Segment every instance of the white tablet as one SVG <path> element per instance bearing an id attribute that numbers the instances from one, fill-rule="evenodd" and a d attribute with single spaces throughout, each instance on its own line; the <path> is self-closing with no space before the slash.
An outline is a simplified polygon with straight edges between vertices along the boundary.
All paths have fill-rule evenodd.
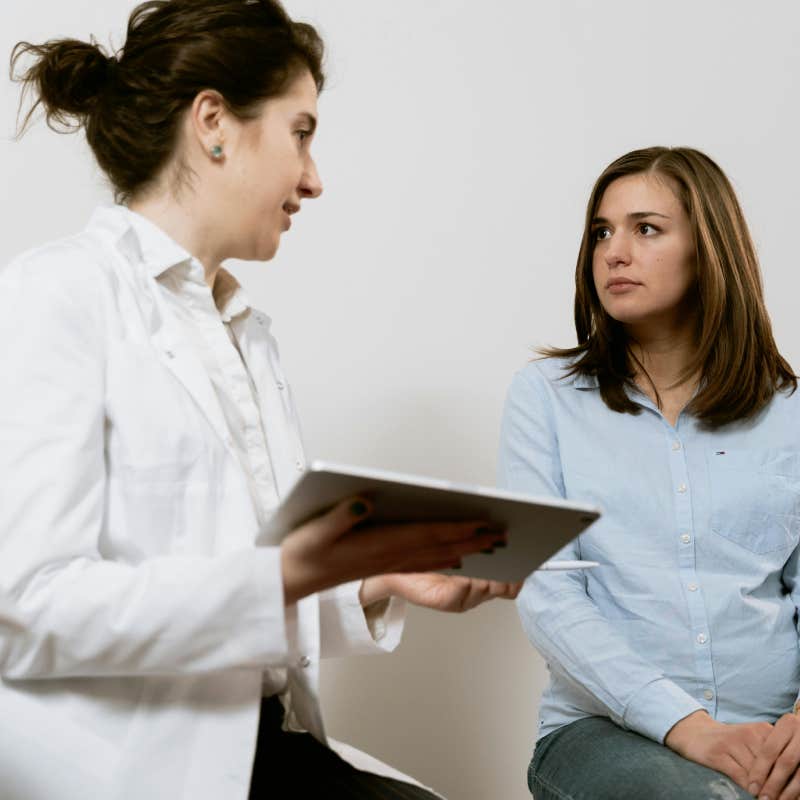
<path id="1" fill-rule="evenodd" d="M 293 486 L 269 521 L 258 541 L 276 543 L 299 525 L 350 496 L 367 493 L 374 506 L 369 522 L 398 522 L 484 520 L 505 525 L 508 532 L 508 545 L 489 554 L 480 553 L 464 557 L 462 568 L 452 573 L 505 581 L 522 580 L 601 516 L 597 508 L 552 498 L 534 497 L 519 493 L 373 469 L 345 466 L 316 461 L 311 463 Z"/>

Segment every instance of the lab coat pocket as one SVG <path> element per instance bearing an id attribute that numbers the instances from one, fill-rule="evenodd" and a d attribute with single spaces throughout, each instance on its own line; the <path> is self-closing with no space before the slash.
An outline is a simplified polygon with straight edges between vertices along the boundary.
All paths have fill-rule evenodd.
<path id="1" fill-rule="evenodd" d="M 205 476 L 201 476 L 188 463 L 161 463 L 142 468 L 122 467 L 109 481 L 108 514 L 105 534 L 110 556 L 135 563 L 159 555 L 204 551 L 205 530 L 214 519 L 216 493 Z"/>
<path id="2" fill-rule="evenodd" d="M 790 549 L 796 546 L 800 537 L 800 454 L 794 451 L 779 449 L 755 449 L 751 450 L 712 450 L 707 453 L 710 481 L 711 529 L 717 534 L 755 553 L 762 554 Z"/>

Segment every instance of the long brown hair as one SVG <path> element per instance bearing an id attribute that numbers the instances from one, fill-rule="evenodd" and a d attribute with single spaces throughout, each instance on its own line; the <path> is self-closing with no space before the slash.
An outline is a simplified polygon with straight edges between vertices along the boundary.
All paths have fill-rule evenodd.
<path id="1" fill-rule="evenodd" d="M 49 126 L 59 132 L 73 132 L 83 127 L 93 153 L 112 184 L 118 201 L 125 201 L 156 178 L 175 153 L 179 120 L 199 92 L 207 88 L 218 91 L 233 114 L 242 119 L 257 118 L 263 100 L 282 94 L 302 70 L 308 69 L 320 91 L 324 82 L 322 67 L 323 43 L 313 26 L 292 21 L 278 0 L 150 0 L 135 7 L 129 19 L 125 44 L 118 54 L 107 55 L 94 41 L 88 43 L 70 39 L 54 40 L 38 45 L 20 41 L 12 51 L 10 67 L 11 79 L 19 81 L 36 97 L 19 130 L 23 133 L 38 105 L 43 105 Z M 23 56 L 33 56 L 33 63 L 17 75 L 16 67 Z"/>
<path id="2" fill-rule="evenodd" d="M 698 315 L 697 350 L 683 377 L 700 375 L 700 387 L 686 410 L 711 428 L 751 417 L 767 405 L 776 391 L 795 391 L 798 378 L 776 347 L 764 302 L 760 270 L 752 239 L 732 186 L 720 167 L 706 155 L 692 148 L 653 147 L 629 152 L 611 163 L 597 179 L 589 199 L 575 274 L 576 291 L 574 309 L 578 346 L 571 348 L 548 348 L 541 351 L 546 356 L 566 357 L 572 361 L 565 374 L 595 376 L 605 404 L 614 411 L 637 414 L 642 408 L 632 401 L 625 390 L 633 385 L 634 363 L 624 325 L 610 317 L 601 304 L 594 284 L 592 265 L 594 248 L 593 221 L 606 189 L 614 181 L 625 176 L 648 173 L 668 178 L 689 218 L 695 245 Z"/>

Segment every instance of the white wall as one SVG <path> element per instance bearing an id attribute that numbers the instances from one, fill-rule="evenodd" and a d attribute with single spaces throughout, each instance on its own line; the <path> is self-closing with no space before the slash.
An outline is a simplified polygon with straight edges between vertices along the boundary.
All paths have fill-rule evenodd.
<path id="1" fill-rule="evenodd" d="M 499 0 L 494 4 L 448 0 L 287 0 L 290 12 L 317 24 L 329 43 L 329 86 L 321 102 L 321 128 L 314 148 L 327 192 L 304 209 L 273 263 L 236 267 L 256 302 L 273 316 L 304 419 L 309 447 L 316 456 L 492 484 L 497 433 L 505 387 L 534 344 L 572 342 L 572 274 L 587 193 L 595 177 L 611 159 L 630 149 L 658 143 L 695 145 L 715 157 L 735 181 L 759 246 L 777 339 L 792 363 L 800 365 L 796 317 L 799 158 L 800 7 L 792 0 L 675 0 L 661 4 L 618 0 Z M 544 667 L 521 633 L 513 606 L 496 604 L 459 618 L 412 612 L 404 644 L 395 656 L 331 663 L 323 675 L 330 731 L 411 772 L 458 800 L 521 800 L 529 795 L 524 785 Z M 40 124 L 20 142 L 11 142 L 17 93 L 7 81 L 0 84 L 1 263 L 23 248 L 79 228 L 105 193 L 80 137 L 57 137 Z M 33 0 L 6 10 L 0 36 L 3 58 L 16 40 L 90 34 L 119 43 L 131 0 Z"/>

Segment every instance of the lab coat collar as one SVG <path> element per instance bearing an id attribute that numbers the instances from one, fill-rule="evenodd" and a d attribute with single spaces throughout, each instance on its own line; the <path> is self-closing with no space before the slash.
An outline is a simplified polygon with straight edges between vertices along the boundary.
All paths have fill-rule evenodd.
<path id="1" fill-rule="evenodd" d="M 99 207 L 90 220 L 89 227 L 101 230 L 111 236 L 121 251 L 131 260 L 138 261 L 149 275 L 156 279 L 175 267 L 184 267 L 183 279 L 205 286 L 204 268 L 190 253 L 150 220 L 122 205 Z M 215 299 L 223 321 L 228 322 L 250 311 L 252 306 L 238 281 L 228 270 L 221 268 L 217 274 L 214 290 Z"/>

